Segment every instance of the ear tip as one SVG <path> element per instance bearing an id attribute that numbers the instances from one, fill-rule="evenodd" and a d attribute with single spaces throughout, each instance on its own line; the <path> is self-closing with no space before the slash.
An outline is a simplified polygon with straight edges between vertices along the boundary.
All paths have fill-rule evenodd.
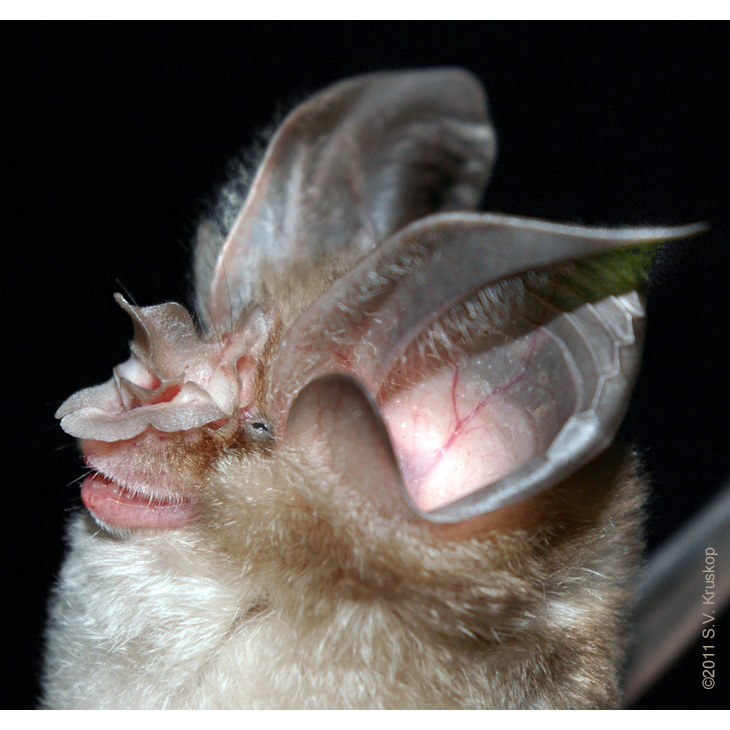
<path id="1" fill-rule="evenodd" d="M 473 72 L 464 67 L 455 66 L 451 67 L 444 67 L 440 69 L 435 69 L 435 71 L 439 71 L 452 79 L 477 88 L 481 91 L 485 90 L 483 84 L 480 78 Z"/>
<path id="2" fill-rule="evenodd" d="M 449 97 L 462 106 L 465 102 L 486 110 L 487 100 L 486 92 L 481 79 L 474 73 L 467 68 L 456 66 L 445 66 L 419 69 L 409 71 L 393 72 L 405 79 L 412 80 L 419 77 L 423 79 L 426 85 L 436 88 L 441 88 L 447 91 Z"/>
<path id="3" fill-rule="evenodd" d="M 676 235 L 672 238 L 687 238 L 706 233 L 711 230 L 711 226 L 709 222 L 705 221 L 700 221 L 693 223 L 678 227 L 672 230 L 676 231 Z"/>
<path id="4" fill-rule="evenodd" d="M 408 79 L 421 78 L 457 80 L 478 86 L 483 89 L 482 83 L 478 76 L 467 68 L 460 66 L 426 66 L 406 69 L 398 69 L 379 71 L 363 74 L 362 76 L 344 80 L 340 83 L 346 83 L 355 81 L 359 78 L 376 80 L 389 78 L 396 79 Z"/>
<path id="5" fill-rule="evenodd" d="M 457 66 L 444 66 L 378 71 L 351 78 L 324 89 L 323 93 L 333 95 L 349 87 L 359 88 L 361 93 L 374 94 L 381 99 L 391 98 L 394 106 L 404 103 L 406 99 L 426 101 L 448 109 L 456 117 L 463 116 L 475 120 L 488 121 L 487 96 L 483 83 L 479 77 L 468 69 Z"/>

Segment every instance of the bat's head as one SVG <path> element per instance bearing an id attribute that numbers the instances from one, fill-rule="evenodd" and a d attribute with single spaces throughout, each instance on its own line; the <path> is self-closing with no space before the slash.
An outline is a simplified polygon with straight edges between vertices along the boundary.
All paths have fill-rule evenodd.
<path id="1" fill-rule="evenodd" d="M 82 488 L 85 505 L 108 528 L 177 527 L 193 521 L 205 472 L 225 450 L 242 450 L 271 458 L 296 447 L 330 460 L 339 448 L 349 452 L 352 466 L 379 463 L 389 474 L 378 491 L 393 510 L 432 522 L 459 523 L 522 501 L 567 478 L 609 447 L 622 418 L 639 364 L 644 315 L 640 294 L 653 242 L 691 234 L 699 229 L 595 229 L 468 211 L 477 204 L 494 159 L 494 137 L 480 85 L 461 70 L 372 75 L 333 86 L 292 112 L 274 137 L 231 229 L 217 242 L 212 222 L 203 227 L 197 257 L 200 331 L 181 305 L 134 308 L 118 297 L 136 327 L 129 360 L 116 368 L 109 383 L 74 394 L 58 411 L 64 430 L 79 438 L 91 474 Z M 377 460 L 360 446 L 358 434 L 340 423 L 353 397 L 379 441 Z M 349 433 L 344 445 L 334 446 L 340 433 Z"/>
<path id="2" fill-rule="evenodd" d="M 494 159 L 494 138 L 482 90 L 474 78 L 460 70 L 376 74 L 337 84 L 296 109 L 273 138 L 240 209 L 220 236 L 214 220 L 202 226 L 196 257 L 199 328 L 177 303 L 138 308 L 118 299 L 135 323 L 130 359 L 116 368 L 110 382 L 73 395 L 58 411 L 63 429 L 79 439 L 90 473 L 81 487 L 84 505 L 105 529 L 126 535 L 193 534 L 224 561 L 226 582 L 244 581 L 245 605 L 234 610 L 254 627 L 245 642 L 266 634 L 265 656 L 307 658 L 307 678 L 362 666 L 341 705 L 371 704 L 404 684 L 424 682 L 415 696 L 422 702 L 438 688 L 441 707 L 470 691 L 457 677 L 482 676 L 470 705 L 527 705 L 540 684 L 552 697 L 533 706 L 604 705 L 615 691 L 616 625 L 627 579 L 637 561 L 641 489 L 628 461 L 609 449 L 624 414 L 640 361 L 644 313 L 641 294 L 654 243 L 695 233 L 701 227 L 604 229 L 474 212 Z M 264 620 L 299 629 L 294 640 L 284 627 L 268 635 Z"/>
<path id="3" fill-rule="evenodd" d="M 185 307 L 171 303 L 142 308 L 131 306 L 118 294 L 117 301 L 133 319 L 135 332 L 129 360 L 114 368 L 112 379 L 102 385 L 80 391 L 66 401 L 57 412 L 64 430 L 81 439 L 81 448 L 87 465 L 94 471 L 82 482 L 82 500 L 94 517 L 107 528 L 117 531 L 136 528 L 181 527 L 197 518 L 197 487 L 213 459 L 223 450 L 238 445 L 257 447 L 270 442 L 268 428 L 259 411 L 264 384 L 262 361 L 278 330 L 275 315 L 255 306 L 240 317 L 239 327 L 210 339 L 201 336 Z"/>

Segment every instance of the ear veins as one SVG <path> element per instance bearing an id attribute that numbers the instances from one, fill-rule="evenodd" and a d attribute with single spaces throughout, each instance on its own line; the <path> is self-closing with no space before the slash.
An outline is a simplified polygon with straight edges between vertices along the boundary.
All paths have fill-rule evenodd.
<path id="1" fill-rule="evenodd" d="M 627 502 L 623 493 L 618 498 L 616 488 L 618 483 L 621 492 L 628 492 L 623 486 L 630 482 L 633 490 L 636 479 L 637 461 L 627 445 L 617 443 L 566 480 L 536 495 L 494 511 L 457 523 L 424 523 L 431 533 L 445 539 L 483 539 L 494 531 L 519 529 L 531 534 L 541 534 L 544 539 L 544 546 L 555 547 L 577 539 L 579 534 L 593 530 L 616 508 L 611 504 L 621 502 L 636 521 L 642 517 L 643 493 Z"/>
<path id="2" fill-rule="evenodd" d="M 537 453 L 541 444 L 539 437 L 528 413 L 507 398 L 510 388 L 525 378 L 531 354 L 529 349 L 527 358 L 505 383 L 488 384 L 471 372 L 462 377 L 462 362 L 392 394 L 383 405 L 383 415 L 389 427 L 406 486 L 418 509 L 429 511 L 454 501 L 505 476 Z"/>

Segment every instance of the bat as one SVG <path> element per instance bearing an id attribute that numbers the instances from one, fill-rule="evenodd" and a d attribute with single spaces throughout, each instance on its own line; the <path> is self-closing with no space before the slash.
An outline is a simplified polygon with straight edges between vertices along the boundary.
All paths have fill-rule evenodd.
<path id="1" fill-rule="evenodd" d="M 111 380 L 72 395 L 56 412 L 64 431 L 77 439 L 88 471 L 80 490 L 85 509 L 69 523 L 69 554 L 51 600 L 43 683 L 45 708 L 578 709 L 617 707 L 642 549 L 641 529 L 647 485 L 632 447 L 615 440 L 640 363 L 644 324 L 643 289 L 653 253 L 662 242 L 698 234 L 704 226 L 608 229 L 476 211 L 495 160 L 496 140 L 480 82 L 459 68 L 371 74 L 337 83 L 294 109 L 273 136 L 254 175 L 234 179 L 222 192 L 220 204 L 198 230 L 195 254 L 195 317 L 177 302 L 139 307 L 116 295 L 135 328 L 128 360 L 114 368 Z"/>

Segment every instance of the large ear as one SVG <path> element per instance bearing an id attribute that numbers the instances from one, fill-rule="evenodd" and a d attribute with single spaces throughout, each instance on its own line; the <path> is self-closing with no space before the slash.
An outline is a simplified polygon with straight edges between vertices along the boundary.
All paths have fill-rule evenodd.
<path id="1" fill-rule="evenodd" d="M 308 383 L 330 373 L 348 374 L 361 382 L 379 404 L 410 500 L 419 512 L 432 521 L 458 521 L 523 499 L 565 478 L 609 446 L 622 419 L 640 360 L 643 308 L 636 289 L 641 251 L 632 257 L 612 251 L 697 233 L 703 226 L 668 229 L 596 229 L 494 215 L 465 213 L 435 215 L 408 226 L 367 256 L 297 320 L 284 341 L 275 362 L 273 378 L 275 419 L 280 429 L 298 392 Z M 570 262 L 592 256 L 584 266 Z"/>
<path id="2" fill-rule="evenodd" d="M 298 395 L 289 414 L 283 440 L 283 448 L 303 449 L 318 456 L 348 489 L 355 490 L 360 498 L 368 500 L 391 515 L 398 512 L 407 518 L 411 513 L 403 493 L 397 461 L 385 426 L 380 416 L 378 407 L 369 394 L 354 380 L 347 376 L 329 375 L 308 384 Z"/>
<path id="3" fill-rule="evenodd" d="M 475 208 L 491 169 L 495 151 L 494 133 L 488 120 L 484 94 L 476 78 L 458 68 L 426 71 L 383 73 L 355 78 L 330 87 L 294 110 L 273 138 L 248 193 L 247 199 L 222 247 L 202 234 L 196 253 L 196 282 L 199 295 L 198 310 L 209 327 L 229 324 L 250 300 L 260 301 L 277 293 L 266 289 L 303 261 L 331 262 L 342 256 L 353 262 L 403 225 L 434 211 Z"/>

